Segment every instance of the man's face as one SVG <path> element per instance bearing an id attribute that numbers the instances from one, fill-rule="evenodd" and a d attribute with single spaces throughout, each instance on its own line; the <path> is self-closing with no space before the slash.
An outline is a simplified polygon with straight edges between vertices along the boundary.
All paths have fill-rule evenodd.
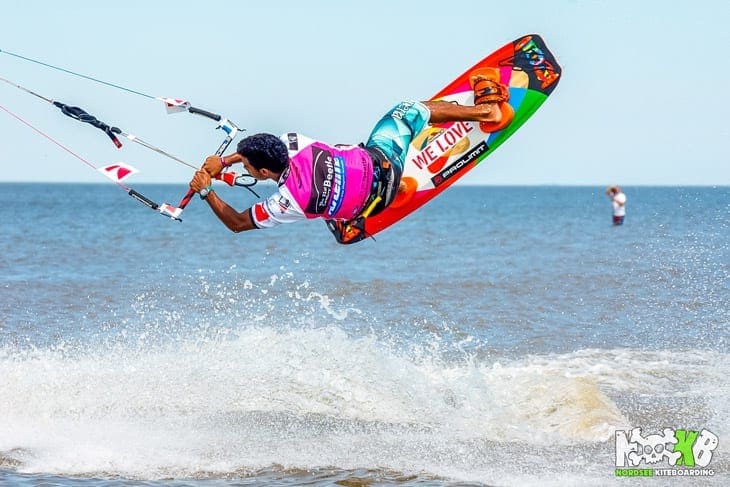
<path id="1" fill-rule="evenodd" d="M 268 179 L 261 171 L 257 169 L 249 162 L 248 158 L 243 157 L 243 164 L 248 173 L 257 180 L 263 180 Z"/>

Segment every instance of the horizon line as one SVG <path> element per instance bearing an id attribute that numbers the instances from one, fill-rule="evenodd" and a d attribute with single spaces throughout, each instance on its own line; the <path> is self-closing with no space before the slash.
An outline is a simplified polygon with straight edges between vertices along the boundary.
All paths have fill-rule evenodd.
<path id="1" fill-rule="evenodd" d="M 566 187 L 603 187 L 607 185 L 616 184 L 615 182 L 603 183 L 461 183 L 457 182 L 452 185 L 457 187 Z M 622 183 L 618 186 L 629 187 L 693 187 L 730 188 L 730 183 L 694 183 L 690 184 L 668 183 Z M 0 180 L 0 185 L 9 184 L 29 184 L 36 185 L 59 184 L 86 185 L 105 185 L 114 184 L 113 182 L 105 181 L 25 181 L 21 180 L 13 181 L 4 181 Z M 143 182 L 135 183 L 135 186 L 147 186 L 151 185 L 164 186 L 164 185 L 171 186 L 187 185 L 187 182 Z M 266 185 L 275 185 L 274 182 L 263 181 L 259 184 Z"/>

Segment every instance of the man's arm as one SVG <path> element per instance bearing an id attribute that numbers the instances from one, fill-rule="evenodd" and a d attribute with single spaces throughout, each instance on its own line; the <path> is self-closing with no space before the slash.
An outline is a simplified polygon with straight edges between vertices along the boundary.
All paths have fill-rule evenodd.
<path id="1" fill-rule="evenodd" d="M 232 231 L 236 233 L 257 228 L 252 221 L 250 209 L 239 212 L 234 209 L 224 201 L 211 189 L 205 199 L 218 218 L 223 223 Z M 209 188 L 211 184 L 211 176 L 207 171 L 201 169 L 196 172 L 190 184 L 192 190 L 198 193 L 204 188 Z"/>
<path id="2" fill-rule="evenodd" d="M 243 158 L 239 153 L 235 153 L 225 156 L 212 155 L 207 157 L 202 168 L 213 177 L 217 176 L 223 169 L 225 167 L 231 166 L 232 164 L 242 162 Z"/>
<path id="3" fill-rule="evenodd" d="M 210 191 L 205 199 L 218 218 L 223 223 L 232 231 L 236 233 L 258 228 L 254 224 L 251 218 L 251 208 L 247 209 L 241 212 L 235 210 L 218 196 L 214 191 Z"/>

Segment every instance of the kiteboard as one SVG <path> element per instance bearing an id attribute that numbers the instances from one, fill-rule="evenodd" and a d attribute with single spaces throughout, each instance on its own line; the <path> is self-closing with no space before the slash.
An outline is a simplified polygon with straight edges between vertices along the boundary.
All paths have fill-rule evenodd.
<path id="1" fill-rule="evenodd" d="M 348 225 L 335 225 L 328 221 L 328 227 L 339 243 L 350 244 L 375 235 L 417 210 L 456 182 L 492 153 L 524 124 L 545 101 L 558 84 L 561 76 L 561 68 L 541 37 L 536 34 L 530 34 L 510 42 L 477 63 L 436 94 L 431 100 L 442 100 L 466 105 L 474 103 L 473 79 L 476 74 L 495 79 L 509 89 L 509 101 L 501 104 L 503 119 L 500 123 L 456 122 L 428 126 L 414 137 L 408 151 L 402 175 L 401 189 L 391 204 L 380 213 L 359 219 L 357 232 L 352 232 Z"/>

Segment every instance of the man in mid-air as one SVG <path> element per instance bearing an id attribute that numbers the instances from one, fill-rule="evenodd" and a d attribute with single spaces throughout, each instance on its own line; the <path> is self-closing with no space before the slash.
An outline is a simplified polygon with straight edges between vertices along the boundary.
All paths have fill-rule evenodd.
<path id="1" fill-rule="evenodd" d="M 379 213 L 393 201 L 398 190 L 408 148 L 413 138 L 429 124 L 462 121 L 480 122 L 482 126 L 494 125 L 496 130 L 510 123 L 513 113 L 508 103 L 509 89 L 498 81 L 497 71 L 473 75 L 469 80 L 474 91 L 474 105 L 462 105 L 445 101 L 401 102 L 392 109 L 378 122 L 365 145 L 331 145 L 294 133 L 285 134 L 281 138 L 271 134 L 261 133 L 240 140 L 235 153 L 221 157 L 211 156 L 207 158 L 202 169 L 196 172 L 189 186 L 204 198 L 218 218 L 233 232 L 272 227 L 280 224 L 318 217 L 335 222 L 342 228 L 345 241 L 356 237 L 349 224 L 361 218 Z M 217 176 L 224 168 L 239 162 L 257 180 L 271 179 L 278 183 L 278 192 L 244 211 L 235 210 L 219 197 L 211 186 L 211 178 Z"/>

